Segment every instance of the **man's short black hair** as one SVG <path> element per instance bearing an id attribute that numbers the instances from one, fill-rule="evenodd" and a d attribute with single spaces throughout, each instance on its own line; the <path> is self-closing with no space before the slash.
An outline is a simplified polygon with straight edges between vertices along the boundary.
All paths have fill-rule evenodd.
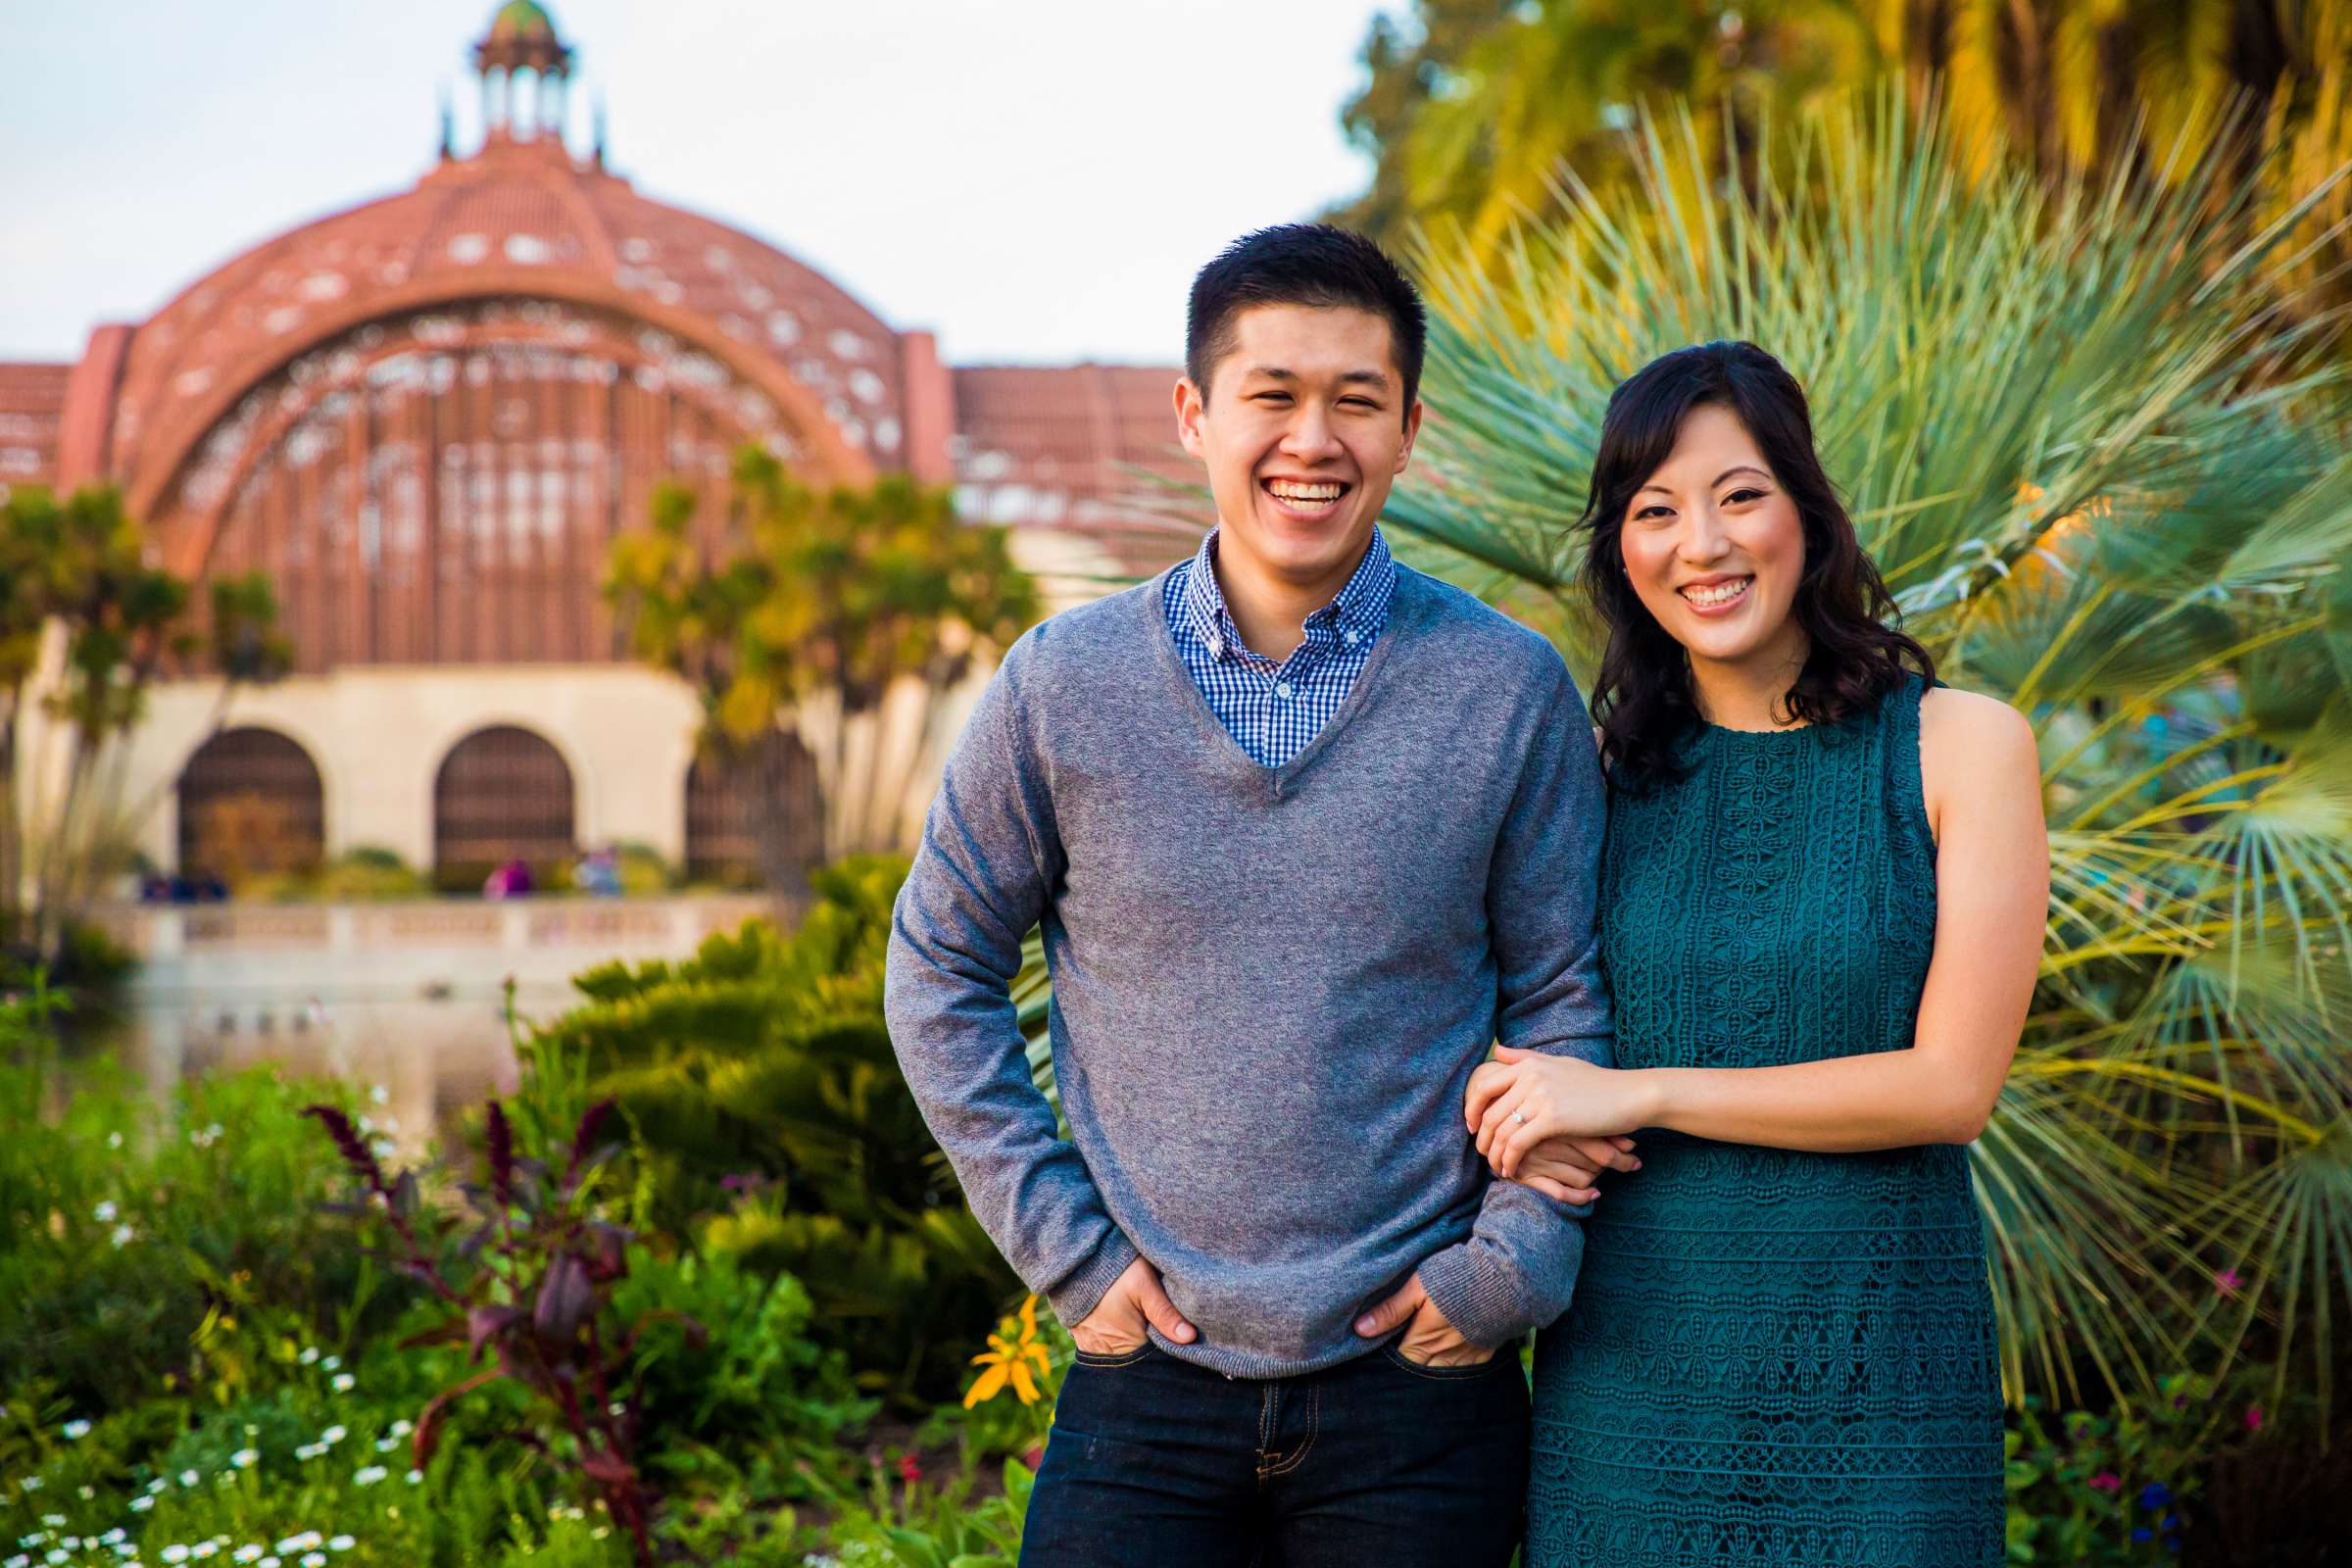
<path id="1" fill-rule="evenodd" d="M 1425 354 L 1426 315 L 1419 294 L 1397 266 L 1371 239 L 1326 224 L 1286 224 L 1255 230 L 1235 241 L 1197 273 L 1189 299 L 1185 371 L 1205 402 L 1213 368 L 1233 349 L 1235 318 L 1248 309 L 1267 305 L 1354 308 L 1384 317 L 1391 323 L 1393 350 L 1403 383 L 1403 409 L 1407 416 L 1417 394 Z"/>

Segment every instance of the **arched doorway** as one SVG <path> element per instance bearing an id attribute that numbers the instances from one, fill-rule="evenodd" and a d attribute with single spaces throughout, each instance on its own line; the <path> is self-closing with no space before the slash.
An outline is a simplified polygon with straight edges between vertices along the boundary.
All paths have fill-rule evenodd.
<path id="1" fill-rule="evenodd" d="M 516 725 L 494 725 L 472 732 L 453 747 L 437 772 L 434 789 L 434 880 L 449 890 L 477 889 L 492 870 L 516 858 L 528 864 L 534 889 L 553 887 L 562 863 L 575 853 L 574 793 L 570 770 L 556 748 L 543 737 Z"/>
<path id="2" fill-rule="evenodd" d="M 315 870 L 323 857 L 323 792 L 319 771 L 303 746 L 279 732 L 255 726 L 240 726 L 215 734 L 192 755 L 177 780 L 177 866 L 182 875 L 218 877 L 234 890 L 256 876 L 299 873 Z"/>
<path id="3" fill-rule="evenodd" d="M 700 751 L 686 775 L 686 878 L 735 888 L 769 887 L 788 896 L 806 891 L 806 874 L 820 858 L 822 838 L 821 803 L 813 759 L 798 736 L 775 730 L 764 737 L 757 749 L 723 758 Z"/>

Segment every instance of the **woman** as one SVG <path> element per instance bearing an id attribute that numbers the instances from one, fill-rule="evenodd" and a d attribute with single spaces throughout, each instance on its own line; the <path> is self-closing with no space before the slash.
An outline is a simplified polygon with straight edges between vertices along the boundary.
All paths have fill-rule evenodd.
<path id="1" fill-rule="evenodd" d="M 1989 1115 L 2021 1030 L 2041 950 L 2048 872 L 2034 743 L 2026 720 L 1998 701 L 1937 687 L 1925 650 L 1887 624 L 1892 605 L 1818 462 L 1803 391 L 1775 359 L 1749 343 L 1714 343 L 1667 354 L 1618 388 L 1608 405 L 1586 515 L 1593 539 L 1585 578 L 1610 629 L 1592 703 L 1612 804 L 1601 872 L 1602 947 L 1616 1006 L 1616 1067 L 1506 1051 L 1474 1077 L 1465 1111 L 1481 1151 L 1503 1177 L 1584 1164 L 1552 1140 L 1641 1133 L 1642 1172 L 1621 1178 L 1592 1213 L 1574 1307 L 1538 1342 L 1529 1568 L 1729 1563 L 1975 1568 L 2003 1560 L 2002 1440 L 1994 1324 L 1965 1150 Z"/>

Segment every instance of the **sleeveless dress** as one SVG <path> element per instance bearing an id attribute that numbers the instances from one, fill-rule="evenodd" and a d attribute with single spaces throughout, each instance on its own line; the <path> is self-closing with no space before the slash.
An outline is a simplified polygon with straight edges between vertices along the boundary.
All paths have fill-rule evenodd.
<path id="1" fill-rule="evenodd" d="M 1643 1169 L 1612 1178 L 1590 1220 L 1574 1305 L 1538 1340 L 1527 1568 L 1987 1568 L 2004 1560 L 2003 1434 L 1992 1303 L 1965 1149 L 1942 1145 L 1846 1155 L 1786 1152 L 1651 1131 L 1637 1136 Z M 1687 743 L 1688 775 L 1645 794 L 1613 794 L 1601 870 L 1602 952 L 1614 998 L 1619 1067 L 1758 1067 L 1908 1047 L 1935 937 L 1936 857 L 1924 810 L 1918 746 L 1921 680 L 1911 676 L 1869 713 L 1840 724 L 1759 734 L 1707 727 Z"/>

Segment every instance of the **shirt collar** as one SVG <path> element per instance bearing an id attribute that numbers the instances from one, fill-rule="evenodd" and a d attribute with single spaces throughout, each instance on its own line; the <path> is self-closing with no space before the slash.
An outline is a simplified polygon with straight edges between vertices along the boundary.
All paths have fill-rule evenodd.
<path id="1" fill-rule="evenodd" d="M 1377 523 L 1364 557 L 1333 601 L 1307 617 L 1304 628 L 1311 636 L 1321 623 L 1355 632 L 1359 640 L 1375 636 L 1385 626 L 1394 597 L 1397 567 Z M 1238 657 L 1246 650 L 1213 572 L 1221 527 L 1210 529 L 1192 561 L 1183 592 L 1183 612 L 1192 628 L 1218 658 Z"/>

